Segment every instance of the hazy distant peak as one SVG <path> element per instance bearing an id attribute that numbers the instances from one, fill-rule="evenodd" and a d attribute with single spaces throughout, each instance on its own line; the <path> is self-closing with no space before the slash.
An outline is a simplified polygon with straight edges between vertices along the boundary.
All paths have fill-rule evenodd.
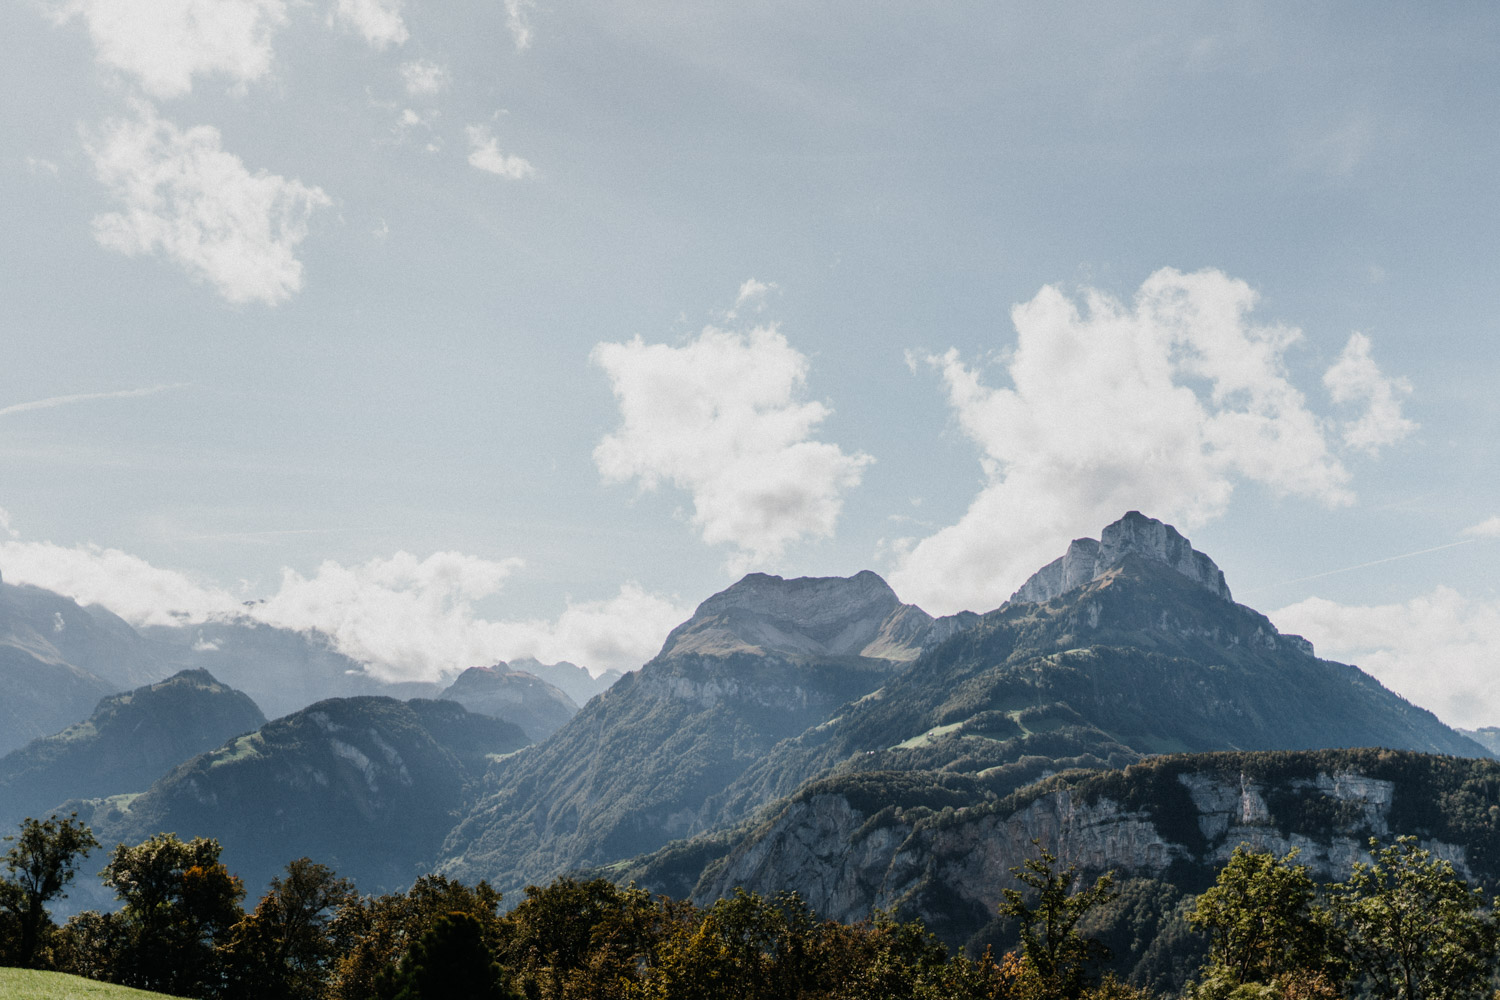
<path id="1" fill-rule="evenodd" d="M 1011 597 L 1008 603 L 1041 603 L 1089 583 L 1122 564 L 1129 554 L 1166 566 L 1232 604 L 1232 596 L 1223 573 L 1209 556 L 1191 547 L 1191 543 L 1172 526 L 1136 511 L 1131 511 L 1103 529 L 1100 539 L 1080 538 L 1072 541 L 1064 555 L 1038 570 Z"/>

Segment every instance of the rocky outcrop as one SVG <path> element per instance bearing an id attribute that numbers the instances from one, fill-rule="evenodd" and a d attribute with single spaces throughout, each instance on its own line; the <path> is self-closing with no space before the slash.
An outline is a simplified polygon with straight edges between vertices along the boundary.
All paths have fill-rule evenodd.
<path id="1" fill-rule="evenodd" d="M 1497 873 L 1474 867 L 1470 845 L 1452 829 L 1436 830 L 1412 824 L 1421 809 L 1396 810 L 1398 797 L 1441 799 L 1445 778 L 1425 782 L 1420 776 L 1382 777 L 1347 768 L 1317 769 L 1311 753 L 1288 775 L 1224 766 L 1224 755 L 1206 755 L 1163 769 L 1149 764 L 1131 768 L 1108 789 L 1084 780 L 1045 783 L 1033 792 L 956 810 L 886 809 L 871 817 L 835 789 L 798 796 L 703 875 L 692 896 L 703 904 L 740 888 L 767 893 L 794 886 L 821 916 L 847 922 L 866 918 L 877 909 L 897 909 L 941 927 L 968 913 L 955 930 L 968 933 L 995 913 L 1005 889 L 1017 885 L 1010 871 L 1035 854 L 1034 840 L 1085 872 L 1161 878 L 1193 869 L 1208 877 L 1241 844 L 1282 855 L 1295 849 L 1317 879 L 1344 879 L 1355 861 L 1369 861 L 1369 839 L 1411 834 L 1470 881 L 1493 879 Z M 1492 761 L 1471 761 L 1464 765 L 1499 773 Z"/>
<path id="2" fill-rule="evenodd" d="M 926 644 L 944 639 L 977 621 L 978 616 L 967 613 L 936 620 L 915 605 L 903 604 L 881 576 L 867 570 L 848 578 L 786 578 L 755 572 L 701 603 L 692 617 L 670 633 L 657 659 L 694 655 L 723 656 L 738 653 L 777 654 L 805 657 L 863 656 L 898 661 L 914 659 Z"/>
<path id="3" fill-rule="evenodd" d="M 1009 603 L 1042 603 L 1092 582 L 1123 563 L 1127 556 L 1132 555 L 1167 566 L 1228 602 L 1233 600 L 1223 573 L 1208 555 L 1192 548 L 1191 543 L 1172 526 L 1133 510 L 1104 528 L 1099 541 L 1087 538 L 1073 540 L 1064 555 L 1038 570 L 1012 596 Z"/>

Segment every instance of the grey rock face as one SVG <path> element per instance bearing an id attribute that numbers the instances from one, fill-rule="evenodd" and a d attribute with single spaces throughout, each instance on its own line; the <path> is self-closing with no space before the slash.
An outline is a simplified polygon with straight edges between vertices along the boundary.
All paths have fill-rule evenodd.
<path id="1" fill-rule="evenodd" d="M 927 642 L 953 634 L 978 618 L 967 614 L 936 620 L 915 605 L 903 604 L 885 581 L 872 571 L 863 571 L 851 577 L 803 578 L 790 579 L 759 573 L 749 574 L 736 584 L 702 602 L 692 617 L 669 634 L 658 659 L 691 655 L 721 656 L 744 652 L 824 657 L 858 655 L 898 661 L 913 659 Z"/>
<path id="2" fill-rule="evenodd" d="M 1232 595 L 1222 572 L 1209 556 L 1192 548 L 1191 543 L 1172 526 L 1132 510 L 1117 521 L 1104 528 L 1099 541 L 1087 538 L 1074 540 L 1064 555 L 1036 572 L 1013 594 L 1008 603 L 1043 603 L 1097 579 L 1132 555 L 1167 566 L 1232 604 Z"/>

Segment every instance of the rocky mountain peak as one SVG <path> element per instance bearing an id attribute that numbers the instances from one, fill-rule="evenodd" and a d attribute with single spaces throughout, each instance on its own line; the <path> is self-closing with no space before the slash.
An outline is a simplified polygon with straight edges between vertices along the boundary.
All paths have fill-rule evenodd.
<path id="1" fill-rule="evenodd" d="M 803 655 L 874 655 L 892 659 L 892 636 L 886 626 L 894 617 L 901 620 L 900 634 L 904 636 L 926 630 L 933 620 L 917 607 L 903 604 L 890 586 L 876 573 L 864 570 L 850 577 L 787 578 L 755 572 L 701 603 L 691 618 L 672 631 L 662 649 L 661 657 L 691 653 L 717 655 L 742 651 L 775 652 Z M 880 640 L 881 653 L 865 653 Z"/>
<path id="2" fill-rule="evenodd" d="M 1089 583 L 1122 564 L 1127 556 L 1132 555 L 1166 566 L 1232 604 L 1232 595 L 1222 572 L 1208 555 L 1192 548 L 1191 543 L 1172 526 L 1136 511 L 1131 511 L 1103 529 L 1100 540 L 1083 538 L 1072 541 L 1064 555 L 1040 569 L 1012 595 L 1008 603 L 1037 603 L 1044 602 Z"/>

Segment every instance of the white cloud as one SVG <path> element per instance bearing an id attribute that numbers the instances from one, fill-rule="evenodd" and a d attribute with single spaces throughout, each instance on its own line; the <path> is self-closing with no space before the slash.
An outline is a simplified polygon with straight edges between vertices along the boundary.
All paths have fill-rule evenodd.
<path id="1" fill-rule="evenodd" d="M 403 63 L 400 68 L 401 77 L 407 94 L 413 96 L 428 96 L 437 94 L 446 89 L 451 83 L 451 75 L 445 66 L 421 59 Z"/>
<path id="2" fill-rule="evenodd" d="M 19 533 L 11 527 L 11 516 L 7 510 L 0 508 L 0 534 L 13 539 L 19 537 Z"/>
<path id="3" fill-rule="evenodd" d="M 1495 516 L 1465 529 L 1463 533 L 1469 536 L 1484 538 L 1500 538 L 1500 516 Z"/>
<path id="4" fill-rule="evenodd" d="M 748 303 L 762 300 L 768 291 L 776 287 L 775 283 L 764 283 L 752 277 L 741 284 L 736 300 L 735 306 L 738 308 Z"/>
<path id="5" fill-rule="evenodd" d="M 225 75 L 239 86 L 261 79 L 273 65 L 272 36 L 287 20 L 286 0 L 67 0 L 53 7 L 54 17 L 60 24 L 78 16 L 84 18 L 100 64 L 133 75 L 146 92 L 158 98 L 180 97 L 191 92 L 194 75 Z"/>
<path id="6" fill-rule="evenodd" d="M 468 163 L 475 168 L 514 180 L 524 179 L 535 174 L 535 169 L 528 161 L 518 156 L 502 154 L 498 147 L 498 142 L 486 125 L 470 125 L 466 129 L 470 144 Z"/>
<path id="7" fill-rule="evenodd" d="M 1366 403 L 1365 413 L 1357 419 L 1343 422 L 1343 442 L 1350 447 L 1375 455 L 1383 447 L 1399 441 L 1415 429 L 1416 424 L 1401 415 L 1401 398 L 1411 393 L 1411 386 L 1405 378 L 1385 378 L 1371 356 L 1370 338 L 1353 332 L 1337 361 L 1324 373 L 1323 382 L 1335 403 L 1346 404 Z"/>
<path id="8" fill-rule="evenodd" d="M 532 31 L 530 24 L 530 12 L 536 7 L 536 0 L 505 0 L 505 7 L 507 15 L 507 26 L 511 33 L 517 51 L 523 51 L 531 45 Z"/>
<path id="9" fill-rule="evenodd" d="M 634 669 L 656 654 L 670 629 L 690 615 L 692 608 L 628 582 L 607 601 L 569 602 L 557 619 L 490 621 L 475 614 L 474 602 L 495 595 L 522 564 L 518 559 L 490 560 L 454 552 L 439 552 L 422 559 L 404 552 L 350 567 L 327 561 L 308 577 L 287 568 L 275 593 L 249 605 L 225 589 L 149 563 L 117 549 L 18 541 L 5 511 L 0 508 L 0 573 L 8 583 L 31 583 L 69 596 L 84 604 L 102 604 L 136 625 L 185 625 L 204 621 L 245 618 L 292 630 L 325 634 L 339 651 L 369 665 L 373 674 L 389 680 L 435 680 L 468 667 L 529 656 L 548 662 L 567 660 L 595 669 Z"/>
<path id="10" fill-rule="evenodd" d="M 88 545 L 66 547 L 44 542 L 20 542 L 11 531 L 12 540 L 0 540 L 0 573 L 9 583 L 29 583 L 65 594 L 82 604 L 101 604 L 133 623 L 142 625 L 177 624 L 183 621 L 201 621 L 213 616 L 232 615 L 240 610 L 240 602 L 227 591 L 195 580 L 183 573 L 156 568 L 144 560 L 117 549 Z"/>
<path id="11" fill-rule="evenodd" d="M 360 34 L 372 48 L 382 51 L 392 46 L 399 46 L 408 39 L 409 34 L 401 14 L 402 0 L 338 0 L 331 17 Z"/>
<path id="12" fill-rule="evenodd" d="M 1257 482 L 1277 494 L 1310 498 L 1332 507 L 1350 503 L 1349 473 L 1329 448 L 1322 419 L 1313 413 L 1286 374 L 1286 352 L 1302 335 L 1293 327 L 1255 325 L 1247 319 L 1257 297 L 1249 286 L 1212 269 L 1188 274 L 1165 268 L 1148 278 L 1129 305 L 1095 289 L 1083 290 L 1084 309 L 1051 285 L 1011 311 L 1018 342 L 1004 363 L 1011 386 L 993 389 L 953 351 L 926 360 L 940 371 L 960 427 L 981 449 L 986 483 L 962 519 L 926 538 L 902 543 L 892 581 L 899 593 L 934 613 L 996 607 L 1032 572 L 1059 554 L 1069 538 L 1091 536 L 1132 507 L 1190 529 L 1223 513 L 1238 482 Z"/>
<path id="13" fill-rule="evenodd" d="M 240 158 L 222 149 L 219 130 L 207 125 L 183 130 L 160 118 L 149 105 L 136 104 L 137 118 L 108 121 L 88 150 L 98 177 L 125 209 L 95 217 L 93 230 L 100 245 L 130 255 L 160 251 L 196 277 L 208 280 L 229 301 L 239 303 L 259 300 L 270 305 L 284 300 L 302 287 L 302 264 L 293 254 L 306 235 L 311 212 L 332 203 L 322 190 L 262 170 L 252 174 Z"/>
<path id="14" fill-rule="evenodd" d="M 26 160 L 28 171 L 33 175 L 38 176 L 45 174 L 55 177 L 59 174 L 59 166 L 51 160 L 27 155 Z"/>
<path id="15" fill-rule="evenodd" d="M 1314 597 L 1271 613 L 1270 617 L 1285 631 L 1301 634 L 1313 641 L 1321 657 L 1355 663 L 1408 700 L 1431 710 L 1450 725 L 1473 727 L 1500 724 L 1500 672 L 1494 668 L 1500 661 L 1500 602 L 1472 600 L 1445 586 L 1403 603 L 1379 606 L 1347 606 Z"/>
<path id="16" fill-rule="evenodd" d="M 591 358 L 607 372 L 621 410 L 622 426 L 601 441 L 593 456 L 606 481 L 636 480 L 648 491 L 665 481 L 691 493 L 695 505 L 692 521 L 708 544 L 732 544 L 738 551 L 731 565 L 738 570 L 779 557 L 788 544 L 802 538 L 832 535 L 845 491 L 857 485 L 870 456 L 844 453 L 838 446 L 809 439 L 830 410 L 824 404 L 801 400 L 808 362 L 774 326 L 760 326 L 747 335 L 708 327 L 697 338 L 679 347 L 643 343 L 639 337 L 627 343 L 599 343 Z"/>

